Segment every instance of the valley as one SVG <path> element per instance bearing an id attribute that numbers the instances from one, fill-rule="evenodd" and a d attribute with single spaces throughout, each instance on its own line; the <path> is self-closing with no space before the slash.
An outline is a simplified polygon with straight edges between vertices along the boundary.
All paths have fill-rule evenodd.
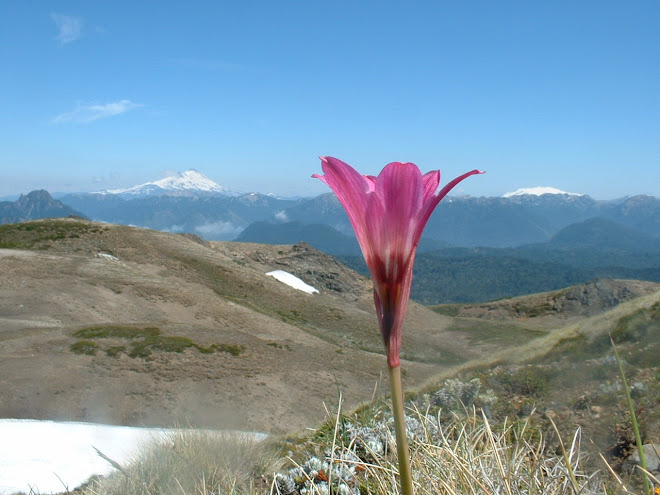
<path id="1" fill-rule="evenodd" d="M 0 417 L 58 419 L 142 426 L 186 425 L 207 428 L 226 428 L 278 433 L 295 431 L 321 421 L 342 392 L 345 409 L 355 408 L 386 390 L 384 356 L 373 307 L 370 281 L 307 244 L 278 245 L 204 241 L 198 237 L 74 219 L 52 219 L 0 226 L 0 310 Z M 569 370 L 584 359 L 601 359 L 608 351 L 599 343 L 597 356 L 583 350 L 643 308 L 657 308 L 660 283 L 602 279 L 572 288 L 478 304 L 449 304 L 427 307 L 411 302 L 405 324 L 402 356 L 406 389 L 422 392 L 441 386 L 443 377 L 459 376 L 491 382 L 566 346 L 567 341 L 576 343 L 561 366 Z M 274 270 L 286 271 L 320 291 L 316 294 L 305 294 L 265 274 Z M 656 353 L 657 320 L 652 320 L 647 352 Z M 544 409 L 573 410 L 561 394 Z M 541 398 L 518 397 L 519 404 L 532 404 Z M 522 410 L 502 409 L 502 413 L 517 414 Z"/>

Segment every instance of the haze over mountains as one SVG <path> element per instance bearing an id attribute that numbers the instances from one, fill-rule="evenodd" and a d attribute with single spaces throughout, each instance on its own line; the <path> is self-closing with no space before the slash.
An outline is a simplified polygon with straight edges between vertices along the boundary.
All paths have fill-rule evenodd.
<path id="1" fill-rule="evenodd" d="M 518 190 L 500 197 L 448 197 L 440 204 L 428 223 L 419 251 L 412 297 L 426 304 L 481 301 L 557 289 L 601 277 L 611 277 L 660 281 L 660 199 L 649 196 L 632 196 L 610 201 L 599 201 L 584 195 L 543 187 Z M 194 171 L 188 171 L 169 178 L 119 190 L 65 195 L 54 201 L 46 191 L 33 192 L 14 202 L 0 202 L 0 219 L 3 224 L 44 217 L 76 215 L 111 223 L 137 226 L 175 233 L 193 233 L 207 240 L 227 240 L 271 244 L 294 244 L 303 241 L 324 252 L 337 256 L 345 263 L 364 274 L 366 270 L 356 241 L 344 210 L 331 192 L 313 198 L 287 199 L 260 193 L 237 194 Z"/>
<path id="2" fill-rule="evenodd" d="M 293 243 L 304 240 L 327 252 L 338 254 L 357 254 L 353 233 L 345 213 L 331 192 L 313 198 L 289 199 L 258 193 L 240 194 L 216 183 L 195 170 L 188 170 L 174 176 L 128 188 L 57 196 L 63 204 L 94 220 L 131 225 L 166 231 L 195 233 L 208 240 L 241 240 L 253 242 Z M 599 201 L 585 195 L 564 192 L 550 187 L 537 187 L 516 190 L 501 197 L 449 197 L 441 203 L 432 217 L 425 232 L 427 250 L 449 245 L 468 247 L 512 247 L 548 241 L 564 227 L 598 217 L 655 237 L 660 236 L 660 199 L 650 196 L 632 196 L 610 201 Z M 25 212 L 26 199 L 20 199 L 24 211 L 9 215 L 14 208 L 7 202 L 0 202 L 3 223 L 39 217 Z"/>

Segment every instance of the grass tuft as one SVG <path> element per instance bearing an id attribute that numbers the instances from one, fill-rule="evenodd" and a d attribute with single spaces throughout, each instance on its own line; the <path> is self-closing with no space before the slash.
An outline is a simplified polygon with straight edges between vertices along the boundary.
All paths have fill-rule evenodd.
<path id="1" fill-rule="evenodd" d="M 348 415 L 339 412 L 305 437 L 289 441 L 278 439 L 259 441 L 253 436 L 194 431 L 182 431 L 144 445 L 131 462 L 124 466 L 114 465 L 117 471 L 105 478 L 93 479 L 77 493 L 84 495 L 216 495 L 400 495 L 392 415 L 385 402 L 379 402 Z M 409 441 L 415 495 L 506 495 L 598 495 L 631 494 L 619 476 L 606 463 L 601 470 L 586 467 L 588 460 L 582 449 L 579 428 L 566 443 L 556 428 L 554 435 L 536 426 L 535 416 L 493 423 L 475 408 L 450 413 L 421 411 L 413 405 L 406 409 L 405 423 Z"/>
<path id="2" fill-rule="evenodd" d="M 81 340 L 76 342 L 70 346 L 71 351 L 76 354 L 95 355 L 99 348 L 98 344 L 89 340 Z"/>
<path id="3" fill-rule="evenodd" d="M 198 495 L 225 494 L 244 495 L 262 493 L 259 473 L 268 470 L 268 447 L 250 434 L 235 434 L 207 431 L 181 430 L 161 439 L 155 439 L 143 445 L 133 460 L 123 466 L 112 465 L 119 469 L 107 477 L 93 480 L 80 492 L 84 495 Z"/>
<path id="4" fill-rule="evenodd" d="M 79 354 L 83 353 L 94 355 L 97 350 L 101 349 L 101 345 L 93 341 L 101 340 L 120 339 L 128 340 L 129 348 L 122 345 L 106 345 L 104 349 L 106 355 L 110 357 L 119 357 L 123 352 L 132 358 L 150 358 L 153 351 L 181 353 L 188 349 L 194 349 L 204 354 L 211 354 L 217 351 L 228 353 L 235 357 L 245 353 L 245 346 L 222 343 L 214 343 L 208 347 L 197 344 L 191 338 L 180 336 L 162 336 L 159 328 L 153 327 L 140 328 L 135 327 L 116 326 L 97 326 L 85 328 L 73 332 L 71 336 L 82 339 L 71 346 L 72 351 Z"/>

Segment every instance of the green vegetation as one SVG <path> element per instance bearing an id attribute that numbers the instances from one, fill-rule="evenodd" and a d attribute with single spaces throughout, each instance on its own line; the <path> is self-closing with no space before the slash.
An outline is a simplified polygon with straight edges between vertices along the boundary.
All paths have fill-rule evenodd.
<path id="1" fill-rule="evenodd" d="M 431 306 L 432 310 L 439 314 L 452 317 L 456 317 L 460 314 L 460 309 L 464 306 L 461 304 L 443 304 L 439 305 Z"/>
<path id="2" fill-rule="evenodd" d="M 86 328 L 76 331 L 72 334 L 75 337 L 91 339 L 112 338 L 133 339 L 149 337 L 157 337 L 160 333 L 160 329 L 153 327 L 142 328 L 114 326 L 97 326 Z"/>
<path id="3" fill-rule="evenodd" d="M 110 228 L 74 220 L 54 219 L 45 219 L 21 223 L 0 225 L 0 248 L 21 249 L 48 249 L 52 242 L 69 239 L 77 239 L 88 234 L 102 234 Z"/>
<path id="4" fill-rule="evenodd" d="M 648 308 L 641 308 L 634 312 L 619 318 L 613 325 L 610 333 L 616 344 L 627 345 L 635 345 L 634 352 L 625 345 L 622 355 L 626 361 L 639 367 L 660 367 L 658 356 L 660 352 L 660 304 L 657 303 Z M 581 334 L 572 337 L 560 340 L 556 346 L 543 356 L 536 360 L 540 363 L 548 363 L 558 361 L 565 362 L 569 357 L 573 362 L 601 358 L 611 352 L 611 344 L 609 335 L 605 334 L 598 335 L 591 340 Z"/>
<path id="5" fill-rule="evenodd" d="M 503 388 L 509 394 L 536 398 L 540 398 L 547 395 L 550 387 L 549 380 L 551 373 L 548 369 L 536 366 L 526 366 L 516 370 L 502 369 L 492 375 L 488 383 L 492 385 L 496 384 Z"/>
<path id="6" fill-rule="evenodd" d="M 624 317 L 620 318 L 611 333 L 612 336 L 616 343 L 627 342 L 637 342 L 642 341 L 647 342 L 646 337 L 657 337 L 660 332 L 660 304 L 656 303 L 648 309 L 644 308 Z"/>
<path id="7" fill-rule="evenodd" d="M 205 278 L 208 286 L 217 294 L 221 296 L 237 298 L 242 297 L 240 294 L 240 285 L 233 284 L 229 276 L 231 272 L 226 268 L 208 260 L 183 255 L 176 253 L 171 253 L 172 258 L 190 268 L 196 273 Z"/>
<path id="8" fill-rule="evenodd" d="M 270 342 L 266 344 L 267 346 L 282 350 L 283 349 L 287 349 L 285 350 L 291 351 L 293 350 L 291 346 L 289 344 L 285 344 L 283 345 L 279 343 L 275 342 Z M 338 352 L 338 351 L 339 350 L 335 351 Z"/>
<path id="9" fill-rule="evenodd" d="M 288 311 L 280 310 L 275 310 L 275 312 L 280 318 L 283 322 L 287 323 L 296 324 L 298 325 L 307 323 L 307 321 L 301 313 L 300 311 L 296 310 L 286 310 Z"/>
<path id="10" fill-rule="evenodd" d="M 425 363 L 446 366 L 453 366 L 463 364 L 466 360 L 464 355 L 454 352 L 447 348 L 441 348 L 435 346 L 419 347 L 415 349 L 409 349 L 404 346 L 401 351 L 400 358 L 406 360 L 415 361 L 419 363 Z M 405 368 L 401 371 L 405 375 L 406 372 Z"/>
<path id="11" fill-rule="evenodd" d="M 534 339 L 546 335 L 546 331 L 528 328 L 522 324 L 510 321 L 486 320 L 474 318 L 455 318 L 451 323 L 447 330 L 451 331 L 464 333 L 471 344 L 476 345 L 485 345 L 501 347 L 503 348 L 517 345 L 521 345 Z"/>
<path id="12" fill-rule="evenodd" d="M 601 248 L 592 250 L 582 249 L 561 249 L 551 250 L 527 247 L 505 249 L 487 248 L 452 248 L 418 254 L 416 258 L 411 296 L 413 300 L 426 305 L 458 303 L 483 302 L 522 295 L 557 290 L 599 278 L 615 278 L 634 279 L 660 282 L 660 253 L 612 253 Z M 341 255 L 336 257 L 343 263 L 365 276 L 369 276 L 363 257 Z M 522 312 L 529 312 L 531 316 L 548 309 L 543 307 L 533 308 L 520 307 Z"/>
<path id="13" fill-rule="evenodd" d="M 640 458 L 640 465 L 642 470 L 646 470 L 647 467 L 644 455 L 643 444 L 641 437 L 639 425 L 637 421 L 637 417 L 631 395 L 630 390 L 619 354 L 616 346 L 612 337 L 612 345 L 617 364 L 623 384 L 623 388 L 625 394 L 632 427 L 635 437 L 635 443 L 637 447 Z M 647 476 L 643 475 L 644 494 L 651 495 L 651 490 L 649 480 Z"/>
<path id="14" fill-rule="evenodd" d="M 219 344 L 212 344 L 210 347 L 211 350 L 216 350 L 222 352 L 228 353 L 234 356 L 238 356 L 244 353 L 246 349 L 243 345 Z M 200 349 L 201 352 L 209 352 L 205 350 L 203 351 Z"/>
<path id="15" fill-rule="evenodd" d="M 554 311 L 552 303 L 547 300 L 535 304 L 525 303 L 518 301 L 513 304 L 512 307 L 518 317 L 527 318 L 531 318 L 553 313 Z M 433 305 L 429 307 L 437 313 L 452 317 L 456 317 L 460 315 L 462 309 L 470 305 L 464 304 L 450 303 L 446 304 Z M 565 291 L 557 291 L 555 297 L 559 296 Z"/>
<path id="16" fill-rule="evenodd" d="M 122 352 L 126 352 L 126 347 L 124 346 L 109 346 L 111 347 L 106 348 L 105 352 L 108 357 L 118 357 Z"/>
<path id="17" fill-rule="evenodd" d="M 153 327 L 140 328 L 136 327 L 114 326 L 96 326 L 86 328 L 73 332 L 72 337 L 84 339 L 71 344 L 71 349 L 73 353 L 94 355 L 97 350 L 101 349 L 101 345 L 92 341 L 101 340 L 123 339 L 129 341 L 129 349 L 122 345 L 108 345 L 103 348 L 108 357 L 117 357 L 123 353 L 133 358 L 149 358 L 153 351 L 172 352 L 181 353 L 188 349 L 195 349 L 202 353 L 208 354 L 216 352 L 222 352 L 237 356 L 243 354 L 246 349 L 243 345 L 221 344 L 215 343 L 208 347 L 197 344 L 187 337 L 177 336 L 162 336 L 159 328 Z"/>
<path id="18" fill-rule="evenodd" d="M 99 348 L 98 344 L 89 340 L 81 340 L 76 342 L 70 346 L 71 351 L 77 354 L 95 355 Z"/>
<path id="19" fill-rule="evenodd" d="M 548 301 L 534 305 L 525 304 L 518 302 L 516 302 L 513 307 L 519 316 L 533 318 L 531 317 L 536 317 L 551 313 L 554 310 L 551 302 Z"/>

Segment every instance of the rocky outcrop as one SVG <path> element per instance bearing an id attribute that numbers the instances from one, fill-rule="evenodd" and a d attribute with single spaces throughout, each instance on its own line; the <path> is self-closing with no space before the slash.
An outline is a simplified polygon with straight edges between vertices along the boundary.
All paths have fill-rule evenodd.
<path id="1" fill-rule="evenodd" d="M 21 195 L 17 201 L 13 202 L 0 202 L 0 224 L 13 223 L 44 218 L 57 218 L 73 216 L 84 217 L 83 214 L 55 199 L 45 190 L 36 190 L 25 195 Z"/>
<path id="2" fill-rule="evenodd" d="M 458 309 L 458 316 L 504 320 L 509 319 L 523 319 L 539 317 L 550 315 L 566 318 L 578 316 L 592 316 L 616 306 L 622 303 L 657 291 L 660 287 L 658 283 L 633 280 L 598 279 L 562 290 L 475 305 L 466 305 Z"/>

